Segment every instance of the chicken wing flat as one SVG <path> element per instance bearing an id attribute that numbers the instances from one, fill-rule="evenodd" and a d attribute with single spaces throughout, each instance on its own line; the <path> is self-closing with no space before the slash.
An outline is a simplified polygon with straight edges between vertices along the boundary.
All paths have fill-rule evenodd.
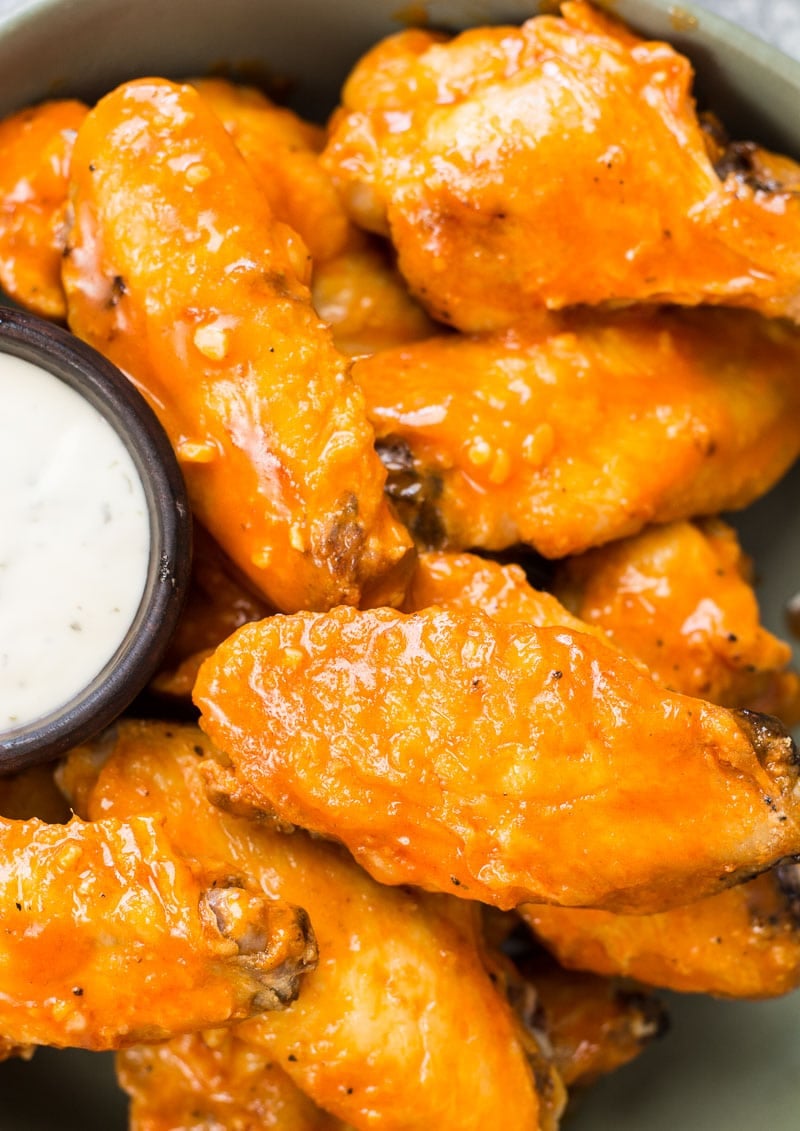
<path id="1" fill-rule="evenodd" d="M 353 371 L 363 387 L 389 477 L 389 489 L 418 541 L 429 547 L 502 549 L 519 541 L 530 544 L 546 557 L 562 557 L 639 531 L 649 522 L 661 523 L 746 506 L 775 483 L 800 453 L 800 332 L 742 311 L 707 310 L 639 312 L 611 319 L 573 318 L 488 338 L 440 337 L 358 360 Z"/>
<path id="2" fill-rule="evenodd" d="M 529 900 L 646 913 L 693 900 L 763 870 L 800 849 L 798 759 L 794 744 L 776 720 L 746 712 L 733 712 L 666 691 L 635 665 L 592 636 L 561 630 L 497 624 L 481 614 L 467 615 L 436 608 L 409 616 L 390 610 L 363 612 L 342 608 L 326 613 L 273 618 L 240 628 L 200 669 L 194 695 L 204 729 L 233 762 L 237 774 L 280 818 L 342 841 L 374 876 L 385 883 L 412 884 L 508 908 Z"/>
<path id="3" fill-rule="evenodd" d="M 655 677 L 671 689 L 731 707 L 748 707 L 780 716 L 789 726 L 800 720 L 800 676 L 786 669 L 792 656 L 790 647 L 763 628 L 751 579 L 751 570 L 734 530 L 718 519 L 700 523 L 681 522 L 647 530 L 636 537 L 608 545 L 564 563 L 557 572 L 556 593 L 580 619 L 604 630 L 623 652 L 641 659 Z"/>
<path id="4" fill-rule="evenodd" d="M 298 1088 L 269 1054 L 236 1037 L 235 1031 L 220 1029 L 178 1037 L 159 1045 L 139 1045 L 117 1054 L 117 1075 L 120 1084 L 130 1097 L 129 1131 L 254 1131 L 258 1128 L 278 1127 L 282 1131 L 345 1131 L 345 1124 L 316 1107 Z"/>
<path id="5" fill-rule="evenodd" d="M 63 321 L 66 317 L 66 302 L 61 281 L 61 265 L 67 237 L 66 204 L 70 158 L 76 134 L 89 110 L 82 103 L 70 100 L 56 100 L 23 110 L 0 122 L 0 287 L 18 304 L 43 317 Z"/>
<path id="6" fill-rule="evenodd" d="M 261 1055 L 266 1052 L 318 1106 L 363 1131 L 426 1131 L 437 1126 L 469 1131 L 502 1125 L 520 1131 L 555 1128 L 561 1098 L 557 1077 L 535 1080 L 517 1020 L 484 969 L 480 931 L 468 903 L 377 885 L 339 848 L 297 833 L 288 837 L 269 824 L 222 811 L 206 799 L 204 775 L 220 794 L 226 773 L 208 758 L 212 745 L 198 729 L 130 721 L 120 723 L 110 747 L 98 758 L 90 747 L 72 753 L 64 773 L 73 803 L 89 816 L 162 812 L 166 826 L 188 852 L 198 848 L 226 859 L 253 876 L 267 893 L 282 899 L 302 890 L 320 948 L 320 965 L 304 979 L 302 993 L 280 1022 L 277 1014 L 235 1027 L 236 1036 Z"/>
<path id="7" fill-rule="evenodd" d="M 770 685 L 770 677 L 795 685 L 796 675 L 774 670 L 787 659 L 788 649 L 760 627 L 754 594 L 745 579 L 746 565 L 734 531 L 718 520 L 700 525 L 676 524 L 585 555 L 564 565 L 558 592 L 597 630 L 602 624 L 617 645 L 648 664 L 674 690 L 697 694 L 698 685 L 722 698 L 747 701 L 748 693 L 775 698 L 778 688 Z M 793 890 L 794 866 L 786 865 L 746 884 L 689 905 L 652 916 L 625 916 L 599 911 L 525 905 L 518 910 L 546 945 L 571 968 L 632 977 L 665 988 L 735 997 L 777 997 L 800 984 L 800 942 L 797 898 Z M 503 623 L 582 626 L 553 596 L 531 589 L 518 567 L 501 565 L 466 554 L 422 553 L 404 605 L 408 612 L 438 604 L 456 610 L 480 609 Z M 599 1006 L 614 995 L 598 986 Z M 572 1074 L 559 1062 L 567 1085 Z M 602 1041 L 595 1046 L 598 1058 L 605 1051 Z"/>
<path id="8" fill-rule="evenodd" d="M 280 609 L 323 608 L 341 602 L 398 601 L 410 559 L 408 538 L 383 498 L 383 477 L 364 412 L 362 395 L 313 310 L 304 280 L 308 252 L 292 231 L 274 220 L 266 199 L 218 118 L 195 90 L 159 80 L 143 80 L 121 87 L 98 103 L 78 133 L 71 168 L 71 196 L 74 222 L 63 273 L 71 328 L 129 374 L 151 402 L 175 445 L 197 516 L 267 600 Z"/>
<path id="9" fill-rule="evenodd" d="M 216 78 L 194 80 L 192 84 L 221 120 L 265 195 L 276 218 L 286 223 L 301 236 L 315 262 L 330 259 L 343 251 L 352 235 L 352 225 L 329 174 L 321 166 L 319 158 L 326 136 L 321 128 L 302 119 L 288 109 L 276 106 L 258 90 Z"/>
<path id="10" fill-rule="evenodd" d="M 580 614 L 588 615 L 594 631 L 603 624 L 616 643 L 649 664 L 668 685 L 691 694 L 701 683 L 706 691 L 737 698 L 732 689 L 764 691 L 756 667 L 763 678 L 786 657 L 784 646 L 759 627 L 756 601 L 742 574 L 744 563 L 734 532 L 718 520 L 700 527 L 686 523 L 647 532 L 639 538 L 608 547 L 565 564 L 559 591 Z M 788 865 L 742 885 L 687 906 L 650 916 L 629 916 L 591 910 L 526 905 L 518 909 L 540 938 L 568 966 L 610 975 L 624 975 L 665 988 L 735 997 L 774 997 L 800 985 L 800 924 L 793 884 L 794 866 Z M 503 567 L 467 554 L 457 555 L 422 553 L 404 605 L 408 612 L 438 604 L 456 610 L 480 609 L 503 623 L 581 626 L 551 595 L 531 589 L 518 567 Z M 735 653 L 728 638 L 734 629 L 739 638 Z M 742 665 L 725 663 L 730 655 L 742 658 Z M 560 1061 L 566 1084 L 572 1077 Z M 692 631 L 680 630 L 692 622 Z"/>
<path id="11" fill-rule="evenodd" d="M 299 975 L 316 961 L 316 950 L 305 913 L 248 887 L 238 878 L 185 856 L 159 820 L 137 816 L 125 821 L 105 819 L 87 825 L 75 817 L 67 826 L 0 819 L 2 933 L 0 937 L 0 1034 L 8 1044 L 113 1049 L 138 1040 L 159 1040 L 178 1033 L 247 1018 L 266 1009 L 283 1007 L 297 994 Z"/>
<path id="12" fill-rule="evenodd" d="M 787 187 L 748 182 L 735 171 L 717 173 L 691 96 L 692 70 L 688 61 L 665 43 L 643 41 L 584 3 L 564 3 L 561 18 L 542 16 L 517 27 L 477 28 L 448 41 L 439 34 L 409 30 L 380 43 L 361 60 L 347 82 L 324 159 L 345 194 L 352 215 L 366 228 L 392 234 L 403 275 L 434 317 L 469 332 L 500 329 L 523 320 L 532 308 L 641 302 L 712 303 L 747 306 L 771 315 L 800 316 L 800 209 L 795 171 Z"/>
<path id="13" fill-rule="evenodd" d="M 274 105 L 259 91 L 217 79 L 196 80 L 193 85 L 220 118 L 265 194 L 276 218 L 296 230 L 308 247 L 312 262 L 312 298 L 315 309 L 331 329 L 335 345 L 347 355 L 354 356 L 428 337 L 435 332 L 433 324 L 409 294 L 405 282 L 378 241 L 370 241 L 350 221 L 329 173 L 322 167 L 319 158 L 325 139 L 324 131 L 286 109 Z"/>
<path id="14" fill-rule="evenodd" d="M 786 864 L 751 881 L 692 904 L 650 916 L 613 915 L 602 911 L 555 908 L 527 905 L 518 910 L 538 936 L 564 965 L 597 973 L 628 976 L 649 984 L 683 992 L 698 992 L 733 998 L 767 998 L 782 995 L 800 986 L 800 887 L 797 864 Z"/>

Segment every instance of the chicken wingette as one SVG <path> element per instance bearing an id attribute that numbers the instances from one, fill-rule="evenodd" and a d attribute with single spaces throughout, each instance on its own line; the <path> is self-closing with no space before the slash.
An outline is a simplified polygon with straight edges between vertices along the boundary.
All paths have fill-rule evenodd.
<path id="1" fill-rule="evenodd" d="M 259 91 L 218 79 L 201 79 L 192 84 L 219 116 L 268 199 L 275 216 L 299 233 L 312 255 L 312 301 L 321 318 L 331 326 L 336 346 L 350 356 L 423 338 L 433 333 L 433 325 L 413 299 L 380 242 L 370 240 L 352 224 L 329 174 L 318 160 L 326 138 L 322 129 L 275 105 Z"/>
<path id="2" fill-rule="evenodd" d="M 66 302 L 61 281 L 61 266 L 67 238 L 66 212 L 70 159 L 75 137 L 89 109 L 76 100 L 53 100 L 18 112 L 0 121 L 0 288 L 18 304 L 43 317 L 63 321 L 66 316 Z"/>
<path id="3" fill-rule="evenodd" d="M 547 557 L 563 557 L 637 532 L 650 522 L 660 523 L 744 507 L 772 487 L 800 453 L 800 330 L 744 311 L 708 310 L 636 312 L 610 317 L 576 315 L 545 318 L 539 325 L 484 338 L 439 337 L 357 360 L 353 372 L 363 388 L 384 462 L 390 472 L 389 489 L 419 542 L 429 547 L 501 549 L 525 541 Z"/>
<path id="4" fill-rule="evenodd" d="M 560 629 L 500 624 L 484 616 L 434 608 L 410 616 L 391 610 L 340 610 L 273 618 L 240 628 L 201 667 L 194 693 L 202 725 L 267 812 L 344 843 L 371 874 L 384 883 L 413 884 L 508 908 L 530 901 L 648 913 L 709 895 L 800 851 L 798 757 L 794 745 L 777 720 L 747 712 L 733 712 L 670 692 L 595 636 Z"/>
<path id="5" fill-rule="evenodd" d="M 383 497 L 383 480 L 360 392 L 309 301 L 306 246 L 290 229 L 275 221 L 265 197 L 218 117 L 194 89 L 154 79 L 125 84 L 100 101 L 79 130 L 71 164 L 70 188 L 73 222 L 63 271 L 70 327 L 128 373 L 155 408 L 175 447 L 197 516 L 266 599 L 281 609 L 324 608 L 343 602 L 397 602 L 411 558 L 408 538 Z"/>
<path id="6" fill-rule="evenodd" d="M 733 529 L 718 519 L 699 523 L 681 522 L 646 530 L 636 537 L 613 543 L 566 562 L 557 569 L 555 592 L 576 616 L 605 632 L 622 651 L 643 661 L 653 675 L 671 689 L 730 707 L 748 707 L 781 717 L 789 726 L 800 720 L 800 676 L 788 669 L 792 648 L 761 626 L 757 599 L 751 584 L 751 569 Z"/>
<path id="7" fill-rule="evenodd" d="M 749 307 L 770 315 L 800 316 L 800 204 L 797 166 L 766 157 L 764 163 L 789 183 L 765 183 L 720 159 L 719 172 L 691 96 L 692 70 L 689 61 L 665 43 L 643 41 L 584 3 L 564 3 L 561 18 L 541 16 L 516 27 L 472 28 L 451 40 L 432 32 L 410 29 L 377 45 L 358 63 L 346 84 L 324 157 L 358 223 L 393 238 L 403 275 L 434 317 L 469 332 L 499 329 L 518 323 L 534 308 L 643 302 L 716 303 Z"/>
<path id="8" fill-rule="evenodd" d="M 228 868 L 189 857 L 158 818 L 134 816 L 124 822 L 110 817 L 87 824 L 76 818 L 65 825 L 0 819 L 0 904 L 3 908 L 3 930 L 0 934 L 0 1036 L 6 1044 L 111 1049 L 142 1040 L 160 1040 L 187 1031 L 244 1019 L 268 1009 L 284 1007 L 297 995 L 300 975 L 316 963 L 316 948 L 305 913 L 279 900 L 271 900 Z"/>
<path id="9" fill-rule="evenodd" d="M 558 590 L 578 613 L 590 616 L 591 631 L 611 630 L 615 644 L 648 665 L 672 688 L 692 695 L 701 686 L 711 697 L 738 702 L 777 691 L 772 681 L 784 676 L 794 689 L 796 676 L 779 671 L 789 649 L 760 626 L 755 597 L 743 574 L 745 564 L 736 536 L 730 528 L 718 521 L 700 526 L 679 523 L 565 562 Z M 800 920 L 795 865 L 786 865 L 751 881 L 705 899 L 652 916 L 622 915 L 593 910 L 525 905 L 518 910 L 540 938 L 568 967 L 610 975 L 622 975 L 665 988 L 734 997 L 772 997 L 800 986 Z M 531 589 L 518 567 L 503 567 L 467 554 L 422 554 L 404 605 L 408 612 L 437 604 L 455 610 L 480 609 L 501 622 L 580 627 L 581 622 L 561 607 L 554 596 Z"/>
<path id="10" fill-rule="evenodd" d="M 611 630 L 615 644 L 647 664 L 671 688 L 692 695 L 701 687 L 714 698 L 740 703 L 750 694 L 779 700 L 787 708 L 796 702 L 796 675 L 779 670 L 788 658 L 788 648 L 760 626 L 755 596 L 744 575 L 745 563 L 734 531 L 717 520 L 704 525 L 676 524 L 591 553 L 563 565 L 558 590 L 576 611 L 589 618 L 588 630 Z M 568 966 L 610 975 L 624 975 L 667 988 L 736 997 L 775 997 L 800 984 L 800 919 L 793 881 L 795 868 L 788 865 L 719 894 L 654 916 L 625 916 L 601 911 L 525 905 L 518 910 L 542 940 Z M 403 607 L 409 612 L 436 604 L 456 610 L 480 609 L 501 622 L 582 627 L 552 595 L 531 589 L 519 567 L 503 566 L 466 554 L 422 553 Z"/>
<path id="11" fill-rule="evenodd" d="M 279 1024 L 276 1013 L 262 1023 L 237 1026 L 235 1035 L 261 1055 L 266 1052 L 316 1104 L 361 1131 L 426 1131 L 435 1126 L 471 1131 L 499 1125 L 520 1131 L 554 1129 L 563 1098 L 557 1074 L 532 1071 L 520 1026 L 484 967 L 480 929 L 470 906 L 451 899 L 379 886 L 338 847 L 298 834 L 285 836 L 266 822 L 219 810 L 206 799 L 206 784 L 217 794 L 227 777 L 207 739 L 196 727 L 123 722 L 98 753 L 93 747 L 78 749 L 68 760 L 62 779 L 75 807 L 89 817 L 159 812 L 187 852 L 197 849 L 223 857 L 253 876 L 266 893 L 283 899 L 301 891 L 318 939 L 319 967 L 305 979 L 301 995 Z"/>
<path id="12" fill-rule="evenodd" d="M 267 198 L 273 214 L 300 235 L 315 263 L 330 259 L 343 251 L 352 235 L 352 225 L 329 175 L 320 165 L 319 157 L 326 136 L 320 127 L 304 120 L 287 108 L 277 106 L 257 89 L 232 83 L 220 78 L 196 79 L 192 84 L 222 122 Z"/>
<path id="13" fill-rule="evenodd" d="M 313 305 L 323 321 L 330 325 L 336 347 L 351 357 L 430 336 L 436 329 L 419 305 L 412 299 L 385 243 L 366 236 L 351 224 L 329 175 L 320 165 L 319 154 L 324 144 L 324 130 L 273 103 L 257 90 L 220 79 L 201 79 L 192 83 L 221 120 L 266 197 L 276 219 L 288 224 L 302 237 L 311 257 Z M 53 101 L 23 111 L 0 122 L 0 149 L 7 161 L 0 175 L 0 284 L 18 303 L 47 317 L 66 319 L 66 302 L 60 272 L 67 238 L 68 174 L 73 141 L 89 109 L 76 101 Z"/>

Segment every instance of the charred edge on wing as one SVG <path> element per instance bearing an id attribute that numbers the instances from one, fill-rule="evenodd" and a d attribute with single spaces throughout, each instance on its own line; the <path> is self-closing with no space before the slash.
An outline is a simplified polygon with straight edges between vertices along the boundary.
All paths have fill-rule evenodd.
<path id="1" fill-rule="evenodd" d="M 520 976 L 508 976 L 503 981 L 502 990 L 525 1035 L 523 1045 L 528 1063 L 533 1076 L 537 1092 L 549 1114 L 555 1120 L 560 1112 L 564 1099 L 563 1086 L 553 1059 L 552 1047 L 548 1027 L 546 1012 L 541 1003 L 535 984 Z"/>
<path id="2" fill-rule="evenodd" d="M 730 177 L 749 190 L 771 194 L 798 191 L 792 188 L 787 189 L 785 185 L 777 179 L 765 176 L 758 159 L 760 148 L 756 143 L 749 141 L 731 141 L 721 122 L 713 114 L 705 113 L 700 115 L 700 125 L 720 152 L 713 162 L 716 174 L 723 183 Z"/>
<path id="3" fill-rule="evenodd" d="M 397 436 L 390 435 L 376 441 L 376 451 L 387 473 L 385 492 L 394 504 L 401 519 L 420 548 L 427 550 L 441 550 L 446 544 L 447 536 L 443 520 L 437 502 L 443 492 L 443 481 L 437 474 L 421 471 L 417 466 L 413 453 L 405 440 Z"/>
<path id="4" fill-rule="evenodd" d="M 742 730 L 750 742 L 759 761 L 765 769 L 774 773 L 781 767 L 790 768 L 796 771 L 800 765 L 800 755 L 797 747 L 785 726 L 778 718 L 746 709 L 739 709 L 732 712 Z"/>
<path id="5" fill-rule="evenodd" d="M 795 925 L 800 927 L 800 862 L 792 860 L 778 865 L 774 870 L 775 879 L 779 889 L 785 899 L 788 912 Z"/>
<path id="6" fill-rule="evenodd" d="M 358 500 L 354 494 L 350 493 L 337 503 L 336 514 L 325 533 L 323 541 L 324 560 L 328 563 L 334 578 L 350 582 L 358 575 L 360 561 L 366 542 L 366 533 L 359 517 L 359 507 Z"/>
<path id="7" fill-rule="evenodd" d="M 629 1030 L 637 1043 L 643 1046 L 654 1040 L 662 1038 L 670 1029 L 670 1018 L 662 1001 L 658 997 L 641 990 L 620 988 L 615 991 L 615 1000 L 620 1007 L 629 1017 Z"/>

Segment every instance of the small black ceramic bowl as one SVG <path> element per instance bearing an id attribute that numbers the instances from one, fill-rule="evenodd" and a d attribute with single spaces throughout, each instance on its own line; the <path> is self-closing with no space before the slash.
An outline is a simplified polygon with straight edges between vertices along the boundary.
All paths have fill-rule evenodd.
<path id="1" fill-rule="evenodd" d="M 57 757 L 71 746 L 86 740 L 113 721 L 145 686 L 163 656 L 181 609 L 188 583 L 191 560 L 191 520 L 184 482 L 169 440 L 153 411 L 125 376 L 96 351 L 62 329 L 20 311 L 0 306 L 0 363 L 6 354 L 31 364 L 65 384 L 98 412 L 120 440 L 140 481 L 146 512 L 141 518 L 141 530 L 149 529 L 148 542 L 139 546 L 140 575 L 130 595 L 131 618 L 114 629 L 121 640 L 109 658 L 107 652 L 100 656 L 101 667 L 59 706 L 47 705 L 45 714 L 0 725 L 0 775 Z M 6 679 L 7 695 L 11 677 L 0 668 L 0 680 Z M 5 597 L 0 576 L 0 603 Z M 91 412 L 98 428 L 107 432 Z M 27 529 L 19 538 L 28 538 Z"/>

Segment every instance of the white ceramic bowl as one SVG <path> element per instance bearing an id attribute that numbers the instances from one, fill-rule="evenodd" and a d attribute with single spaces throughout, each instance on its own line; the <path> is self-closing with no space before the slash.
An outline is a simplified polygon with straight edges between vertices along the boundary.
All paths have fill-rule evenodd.
<path id="1" fill-rule="evenodd" d="M 125 78 L 151 73 L 180 78 L 224 65 L 257 65 L 263 76 L 289 80 L 295 107 L 320 116 L 334 104 L 338 87 L 354 60 L 369 45 L 400 26 L 394 12 L 411 10 L 394 0 L 83 0 L 0 0 L 0 114 L 49 95 L 98 95 Z M 800 1125 L 800 996 L 762 1004 L 716 1003 L 703 998 L 671 998 L 673 1033 L 634 1064 L 595 1087 L 569 1122 L 572 1131 L 750 1131 L 796 1131 Z M 608 0 L 613 11 L 650 36 L 671 40 L 693 57 L 698 71 L 698 92 L 702 103 L 719 112 L 736 137 L 748 136 L 800 156 L 800 65 L 706 12 L 667 0 Z M 42 1051 L 31 1062 L 0 1065 L 0 1127 L 2 1131 L 113 1130 L 125 1127 L 125 1102 L 114 1086 L 110 1057 Z M 800 470 L 796 469 L 776 491 L 736 520 L 757 563 L 765 618 L 772 630 L 785 633 L 784 604 L 800 587 Z M 535 0 L 431 0 L 427 7 L 433 24 L 455 28 L 482 22 L 519 21 L 537 11 Z"/>

